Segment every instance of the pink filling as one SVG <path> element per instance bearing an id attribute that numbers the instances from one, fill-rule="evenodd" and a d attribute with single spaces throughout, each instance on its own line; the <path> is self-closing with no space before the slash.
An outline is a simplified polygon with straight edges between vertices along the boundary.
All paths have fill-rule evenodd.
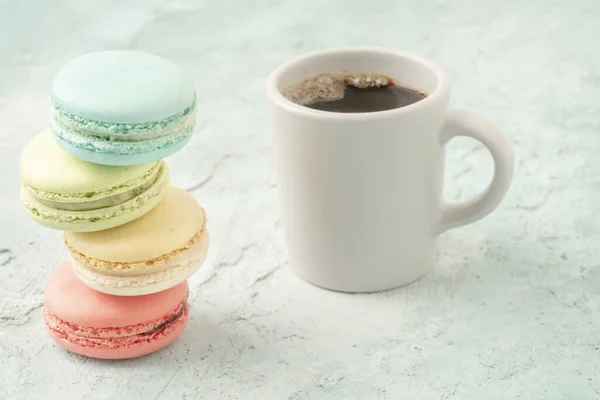
<path id="1" fill-rule="evenodd" d="M 85 347 L 98 348 L 116 348 L 129 347 L 153 341 L 157 339 L 168 335 L 180 324 L 185 323 L 189 310 L 189 306 L 186 301 L 183 301 L 178 308 L 161 318 L 143 323 L 122 327 L 93 328 L 81 326 L 64 321 L 54 315 L 50 314 L 44 309 L 44 318 L 48 329 L 57 337 L 77 345 Z"/>

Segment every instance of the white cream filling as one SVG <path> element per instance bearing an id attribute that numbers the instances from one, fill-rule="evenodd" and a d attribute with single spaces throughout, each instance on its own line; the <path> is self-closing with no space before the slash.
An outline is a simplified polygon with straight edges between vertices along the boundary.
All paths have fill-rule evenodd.
<path id="1" fill-rule="evenodd" d="M 107 138 L 112 141 L 145 141 L 171 135 L 178 132 L 189 125 L 195 122 L 197 112 L 197 108 L 195 105 L 194 108 L 186 118 L 179 123 L 172 126 L 167 129 L 161 130 L 151 133 L 145 133 L 141 135 L 112 135 L 107 133 L 92 131 L 88 131 L 81 129 L 65 118 L 64 119 L 56 109 L 52 108 L 51 115 L 55 121 L 67 128 L 72 132 L 84 135 Z"/>
<path id="2" fill-rule="evenodd" d="M 108 288 L 136 288 L 145 287 L 176 279 L 177 277 L 181 277 L 181 281 L 185 280 L 200 268 L 206 257 L 209 243 L 209 236 L 206 230 L 198 243 L 175 259 L 156 267 L 131 271 L 106 271 L 87 265 L 71 257 L 71 262 L 76 274 L 86 281 Z"/>

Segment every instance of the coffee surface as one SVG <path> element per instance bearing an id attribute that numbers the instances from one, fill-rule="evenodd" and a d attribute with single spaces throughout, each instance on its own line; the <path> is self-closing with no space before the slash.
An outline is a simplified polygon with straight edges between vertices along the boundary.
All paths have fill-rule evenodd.
<path id="1" fill-rule="evenodd" d="M 305 107 L 318 110 L 341 113 L 360 113 L 390 110 L 410 105 L 424 99 L 426 95 L 418 91 L 395 84 L 389 77 L 378 74 L 353 74 L 349 75 L 327 74 L 322 74 L 307 79 L 299 83 L 288 86 L 281 92 L 285 97 L 294 102 Z"/>

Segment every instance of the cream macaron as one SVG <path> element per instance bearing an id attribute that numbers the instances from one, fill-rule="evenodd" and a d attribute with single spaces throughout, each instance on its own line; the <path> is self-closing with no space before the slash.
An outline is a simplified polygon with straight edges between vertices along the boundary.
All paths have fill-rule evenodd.
<path id="1" fill-rule="evenodd" d="M 93 289 L 108 294 L 124 296 L 134 296 L 154 293 L 168 289 L 183 282 L 199 269 L 206 257 L 209 245 L 209 236 L 206 226 L 206 218 L 204 210 L 191 195 L 181 189 L 172 187 L 158 205 L 142 217 L 126 224 L 111 229 L 94 232 L 65 232 L 65 243 L 71 256 L 73 269 L 81 281 Z"/>

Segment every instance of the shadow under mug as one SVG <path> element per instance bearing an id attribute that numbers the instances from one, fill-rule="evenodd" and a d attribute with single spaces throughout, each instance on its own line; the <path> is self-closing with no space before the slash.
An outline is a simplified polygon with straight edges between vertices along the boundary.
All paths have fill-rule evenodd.
<path id="1" fill-rule="evenodd" d="M 486 120 L 469 111 L 448 109 L 450 88 L 447 76 L 439 66 L 417 55 L 380 48 L 343 48 L 310 53 L 282 65 L 271 74 L 266 85 L 276 152 L 283 227 L 291 268 L 298 276 L 317 286 L 344 292 L 373 292 L 398 287 L 418 279 L 432 267 L 435 259 L 437 237 L 446 230 L 481 219 L 495 209 L 506 194 L 513 176 L 514 158 L 508 138 Z M 321 73 L 375 73 L 390 76 L 400 85 L 420 90 L 428 94 L 423 100 L 402 108 L 366 113 L 338 113 L 311 109 L 291 102 L 280 93 L 287 86 Z M 448 203 L 443 199 L 444 145 L 455 136 L 467 136 L 480 141 L 492 154 L 495 169 L 492 181 L 483 193 L 471 200 L 461 203 Z"/>

